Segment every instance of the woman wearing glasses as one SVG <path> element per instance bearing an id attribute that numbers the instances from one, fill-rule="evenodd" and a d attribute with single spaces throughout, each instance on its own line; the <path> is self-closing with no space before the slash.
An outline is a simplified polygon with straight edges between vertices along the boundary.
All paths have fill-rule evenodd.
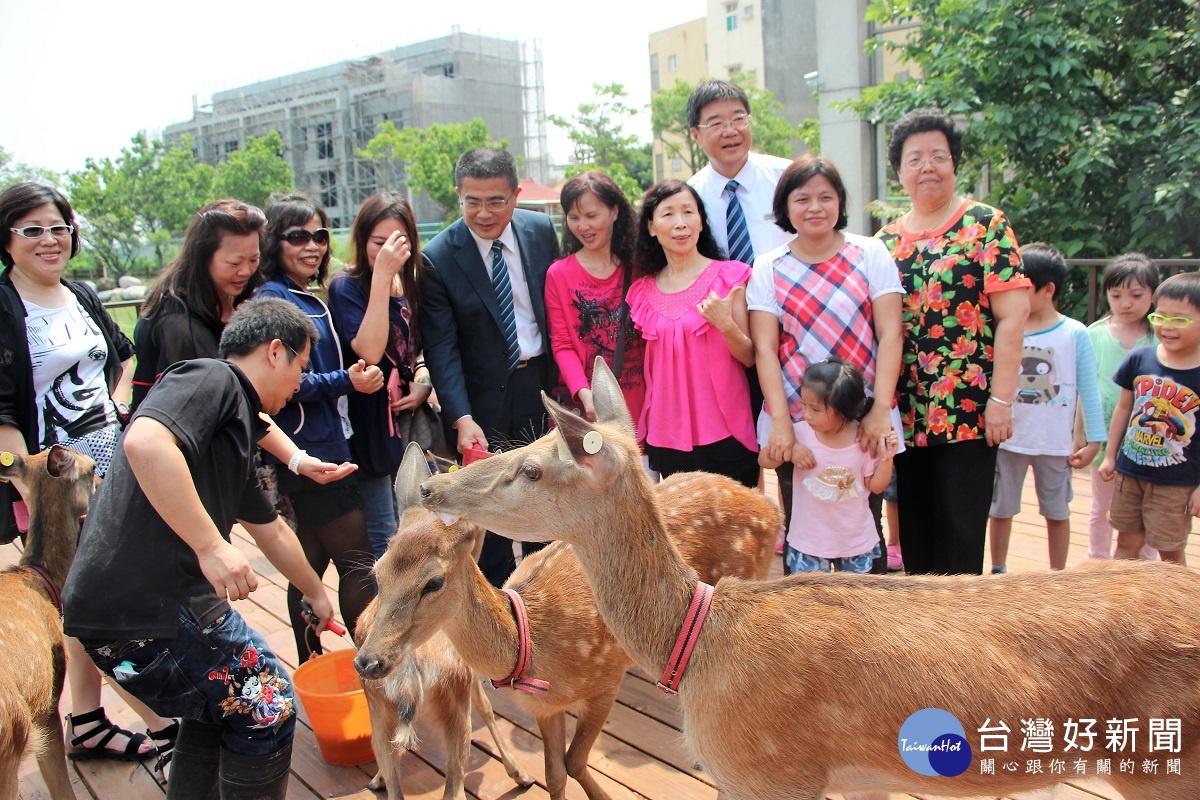
<path id="1" fill-rule="evenodd" d="M 97 477 L 106 475 L 123 421 L 127 420 L 131 386 L 133 346 L 111 318 L 90 286 L 62 278 L 67 262 L 79 251 L 80 239 L 71 207 L 65 196 L 52 187 L 23 182 L 0 194 L 0 259 L 5 267 L 0 276 L 0 352 L 14 356 L 0 371 L 0 451 L 35 454 L 57 442 L 94 458 Z M 73 711 L 68 717 L 71 756 L 76 759 L 107 758 L 122 760 L 143 760 L 159 753 L 152 737 L 167 753 L 177 730 L 172 720 L 160 717 L 119 689 L 120 694 L 145 720 L 153 735 L 136 734 L 111 724 L 101 706 L 101 676 L 76 639 L 67 638 L 68 669 Z M 16 515 L 24 510 L 5 482 L 0 484 L 0 542 L 10 542 L 17 534 Z"/>
<path id="2" fill-rule="evenodd" d="M 953 121 L 939 109 L 927 108 L 911 111 L 895 125 L 887 155 L 912 203 L 912 210 L 878 232 L 899 267 L 905 297 L 902 322 L 904 335 L 903 364 L 897 389 L 908 449 L 896 458 L 900 540 L 905 568 L 908 573 L 980 574 L 998 445 L 1012 436 L 1012 410 L 1021 358 L 1024 322 L 1029 310 L 1027 287 L 1017 240 L 1003 211 L 956 194 L 956 171 L 962 155 L 961 136 Z"/>
<path id="3" fill-rule="evenodd" d="M 320 337 L 312 349 L 308 369 L 298 391 L 272 420 L 302 449 L 325 461 L 339 463 L 350 460 L 347 394 L 377 392 L 384 386 L 381 370 L 358 359 L 346 367 L 328 307 L 309 288 L 324 286 L 330 259 L 328 220 L 325 210 L 309 198 L 292 194 L 267 207 L 261 269 L 266 281 L 254 294 L 285 299 L 305 312 L 317 327 Z M 276 509 L 292 520 L 309 565 L 320 576 L 332 561 L 340 576 L 340 612 L 353 635 L 358 617 L 376 593 L 368 567 L 372 559 L 356 475 L 325 485 L 289 471 L 280 459 L 264 453 L 263 482 L 276 500 Z M 302 591 L 289 584 L 287 598 L 300 662 L 323 651 L 301 611 Z"/>
<path id="4" fill-rule="evenodd" d="M 346 356 L 380 368 L 386 391 L 372 394 L 353 393 L 349 398 L 349 418 L 354 431 L 349 444 L 356 463 L 368 534 L 376 558 L 382 556 L 399 522 L 393 487 L 396 471 L 403 457 L 404 446 L 395 415 L 424 403 L 432 392 L 426 368 L 417 359 L 419 351 L 417 269 L 421 259 L 415 219 L 405 196 L 392 192 L 381 192 L 366 199 L 353 222 L 351 237 L 352 258 L 349 265 L 330 282 L 329 297 L 334 323 Z"/>

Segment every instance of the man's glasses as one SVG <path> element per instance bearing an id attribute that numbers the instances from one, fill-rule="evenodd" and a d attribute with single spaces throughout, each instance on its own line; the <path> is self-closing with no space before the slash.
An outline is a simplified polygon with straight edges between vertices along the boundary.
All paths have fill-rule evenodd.
<path id="1" fill-rule="evenodd" d="M 57 238 L 65 238 L 70 236 L 74 231 L 74 227 L 70 225 L 54 225 L 49 227 L 41 226 L 27 226 L 20 228 L 10 228 L 11 231 L 24 238 L 36 240 L 42 238 L 47 231 L 53 236 Z"/>
<path id="2" fill-rule="evenodd" d="M 315 231 L 310 231 L 306 229 L 298 228 L 282 234 L 280 238 L 285 241 L 294 246 L 301 247 L 307 245 L 310 241 L 314 241 L 319 245 L 327 245 L 330 240 L 330 231 L 326 228 L 319 228 Z"/>
<path id="3" fill-rule="evenodd" d="M 301 380 L 306 379 L 313 374 L 311 364 L 306 366 L 301 372 Z M 298 352 L 293 348 L 285 343 L 282 344 L 292 353 L 294 359 L 299 357 Z"/>
<path id="4" fill-rule="evenodd" d="M 513 196 L 511 195 L 507 197 L 493 197 L 486 200 L 470 197 L 460 199 L 460 205 L 465 209 L 472 212 L 477 212 L 483 208 L 491 212 L 498 212 L 503 210 L 507 207 Z"/>
<path id="5" fill-rule="evenodd" d="M 1157 312 L 1153 312 L 1147 315 L 1148 321 L 1154 326 L 1170 326 L 1176 328 L 1186 328 L 1193 324 L 1194 320 L 1191 318 L 1180 316 L 1166 316 Z"/>
<path id="6" fill-rule="evenodd" d="M 713 130 L 718 133 L 723 133 L 726 128 L 732 128 L 738 131 L 743 131 L 749 128 L 750 124 L 750 114 L 738 114 L 727 120 L 716 120 L 709 123 L 696 125 L 696 129 L 704 131 L 709 130 Z"/>

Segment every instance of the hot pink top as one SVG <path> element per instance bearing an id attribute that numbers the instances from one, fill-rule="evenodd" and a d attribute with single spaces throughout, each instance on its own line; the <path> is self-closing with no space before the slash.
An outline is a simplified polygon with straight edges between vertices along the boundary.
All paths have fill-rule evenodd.
<path id="1" fill-rule="evenodd" d="M 592 276 L 573 254 L 552 264 L 546 275 L 545 303 L 553 354 L 568 393 L 573 398 L 581 388 L 590 388 L 595 359 L 599 355 L 613 368 L 618 335 L 624 274 L 620 268 L 603 281 Z M 622 373 L 618 378 L 630 413 L 636 424 L 641 413 L 645 391 L 643 376 L 643 358 L 645 343 L 627 320 Z"/>
<path id="2" fill-rule="evenodd" d="M 704 319 L 695 307 L 712 291 L 725 298 L 733 287 L 746 284 L 752 271 L 748 265 L 734 261 L 713 261 L 685 291 L 668 294 L 660 292 L 652 275 L 634 280 L 628 296 L 632 319 L 646 341 L 645 365 L 646 397 L 637 429 L 642 439 L 652 446 L 685 451 L 733 436 L 751 451 L 758 451 L 750 408 L 749 391 L 745 367 L 733 357 L 721 333 Z"/>

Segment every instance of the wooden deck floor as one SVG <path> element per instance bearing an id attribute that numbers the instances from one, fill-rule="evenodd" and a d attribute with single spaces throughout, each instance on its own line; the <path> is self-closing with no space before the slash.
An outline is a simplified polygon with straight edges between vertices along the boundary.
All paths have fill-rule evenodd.
<path id="1" fill-rule="evenodd" d="M 676 701 L 658 690 L 636 669 L 628 675 L 602 735 L 592 752 L 591 765 L 614 800 L 713 800 L 717 794 L 710 778 L 687 757 L 679 733 L 680 715 Z M 297 729 L 288 797 L 293 800 L 320 798 L 374 798 L 364 785 L 374 773 L 374 764 L 338 768 L 323 761 L 303 710 Z M 294 643 L 286 619 L 285 582 L 245 535 L 234 539 L 246 551 L 261 578 L 259 590 L 236 607 L 293 669 Z M 70 766 L 79 800 L 160 800 L 164 792 L 145 765 L 92 761 Z M 524 791 L 515 787 L 493 754 L 490 737 L 476 717 L 473 754 L 466 785 L 470 797 L 485 800 L 520 798 L 543 800 L 548 797 L 543 782 Z M 541 782 L 544 778 L 540 741 L 534 720 L 518 710 L 507 690 L 489 690 L 502 730 L 522 765 Z M 442 797 L 445 756 L 435 733 L 424 730 L 419 751 L 405 755 L 403 792 L 412 800 L 437 800 Z M 1047 560 L 1044 523 L 1038 515 L 1032 485 L 1026 487 L 1022 514 L 1015 520 L 1009 559 L 1009 571 L 1046 570 Z M 1072 541 L 1069 565 L 1087 558 L 1087 510 L 1091 501 L 1087 475 L 1076 475 L 1072 508 Z M 32 759 L 21 765 L 20 787 L 23 800 L 49 798 Z M 1068 785 L 1059 796 L 1060 800 L 1119 800 L 1120 796 L 1101 787 Z M 134 730 L 142 729 L 141 721 L 105 687 L 105 704 L 111 717 Z M 0 567 L 16 562 L 20 553 L 15 545 L 0 547 Z M 1200 537 L 1194 537 L 1188 549 L 1189 563 L 1200 564 Z M 587 800 L 572 780 L 566 793 L 571 800 Z M 327 650 L 347 645 L 328 633 L 323 638 Z M 325 579 L 336 590 L 336 574 L 331 570 Z"/>

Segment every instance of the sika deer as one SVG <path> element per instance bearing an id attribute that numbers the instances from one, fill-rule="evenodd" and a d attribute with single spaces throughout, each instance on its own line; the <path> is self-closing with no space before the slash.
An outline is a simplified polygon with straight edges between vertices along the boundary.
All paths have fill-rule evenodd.
<path id="1" fill-rule="evenodd" d="M 25 549 L 18 566 L 0 573 L 0 651 L 6 655 L 0 659 L 0 799 L 15 800 L 18 796 L 18 766 L 27 748 L 37 752 L 38 767 L 53 799 L 75 798 L 66 763 L 62 724 L 57 710 L 64 683 L 66 659 L 62 628 L 60 591 L 76 552 L 81 522 L 94 488 L 94 462 L 88 457 L 56 445 L 33 457 L 0 452 L 0 480 L 18 479 L 28 488 L 29 524 Z"/>
<path id="2" fill-rule="evenodd" d="M 1024 765 L 1031 753 L 1017 750 L 1023 719 L 1049 719 L 1057 730 L 1036 757 L 1070 763 L 1079 756 L 1135 757 L 1138 769 L 1103 777 L 1129 800 L 1194 800 L 1200 796 L 1200 770 L 1186 767 L 1177 775 L 1143 772 L 1142 759 L 1159 756 L 1193 764 L 1200 752 L 1200 576 L 1173 565 L 1123 562 L 1069 571 L 990 577 L 914 577 L 795 575 L 773 581 L 720 580 L 680 690 L 686 741 L 715 778 L 724 800 L 823 798 L 828 791 L 882 798 L 890 792 L 999 796 L 1051 786 L 1069 777 L 1052 769 L 1005 771 L 1005 760 Z M 424 506 L 524 541 L 551 536 L 573 544 L 596 596 L 600 612 L 628 653 L 655 675 L 667 661 L 698 579 L 665 534 L 659 500 L 641 469 L 637 445 L 626 433 L 627 413 L 612 374 L 599 362 L 594 370 L 593 397 L 600 422 L 593 425 L 546 400 L 558 428 L 547 437 L 454 474 L 432 477 L 421 487 Z M 917 710 L 941 708 L 960 720 L 973 756 L 958 777 L 920 774 L 907 766 L 897 748 L 901 727 Z M 983 774 L 980 728 L 1006 720 L 1013 733 L 1012 749 L 996 758 L 995 775 Z M 1140 720 L 1136 755 L 1108 752 L 1104 731 L 1108 720 Z M 1147 752 L 1148 719 L 1180 721 L 1177 749 L 1166 754 Z M 1073 752 L 1060 732 L 1068 721 L 1097 720 L 1094 752 Z M 1094 777 L 1098 762 L 1083 763 Z"/>
<path id="3" fill-rule="evenodd" d="M 498 679 L 511 673 L 519 650 L 518 630 L 508 596 L 490 585 L 476 566 L 470 547 L 481 529 L 467 522 L 448 526 L 417 504 L 421 482 L 430 474 L 420 450 L 411 447 L 398 473 L 397 494 L 403 513 L 399 530 L 378 565 L 380 618 L 363 644 L 356 663 L 364 677 L 385 677 L 397 662 L 404 664 L 408 649 L 446 634 L 463 659 L 478 672 Z M 528 678 L 550 682 L 545 694 L 516 693 L 515 700 L 536 719 L 543 738 L 547 789 L 554 800 L 564 798 L 568 774 L 578 780 L 590 800 L 606 800 L 608 796 L 588 770 L 588 758 L 632 662 L 602 622 L 577 557 L 566 543 L 556 543 L 525 559 L 505 584 L 520 594 L 528 611 L 531 661 Z M 664 530 L 709 581 L 726 574 L 760 577 L 766 576 L 782 520 L 778 508 L 760 494 L 720 476 L 692 472 L 666 480 L 657 491 L 664 504 Z M 569 751 L 566 747 L 565 711 L 578 707 L 578 720 Z"/>
<path id="4" fill-rule="evenodd" d="M 377 679 L 362 679 L 372 725 L 372 743 L 379 772 L 367 785 L 374 791 L 387 790 L 389 800 L 403 800 L 399 761 L 403 751 L 415 747 L 416 737 L 411 725 L 419 705 L 439 729 L 446 743 L 447 761 L 444 800 L 466 800 L 464 782 L 471 745 L 471 708 L 475 707 L 486 724 L 507 772 L 520 787 L 532 785 L 535 781 L 517 763 L 499 732 L 490 701 L 472 670 L 463 661 L 445 635 L 438 634 L 429 639 L 399 661 L 390 673 Z M 380 602 L 375 597 L 359 618 L 356 633 L 360 646 L 366 642 L 376 625 Z"/>

